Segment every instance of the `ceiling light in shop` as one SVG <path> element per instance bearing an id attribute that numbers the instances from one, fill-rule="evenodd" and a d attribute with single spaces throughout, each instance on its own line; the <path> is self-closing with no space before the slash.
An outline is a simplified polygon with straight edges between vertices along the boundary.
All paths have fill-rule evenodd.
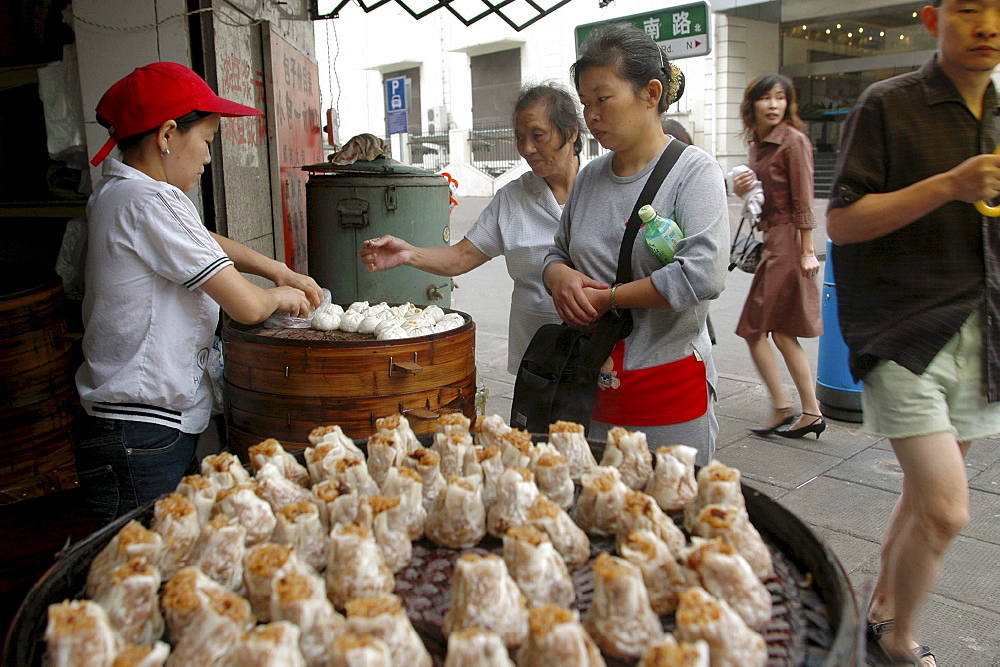
<path id="1" fill-rule="evenodd" d="M 836 28 L 839 29 L 843 28 L 842 27 L 842 26 L 839 22 L 837 25 L 836 23 Z"/>
<path id="2" fill-rule="evenodd" d="M 831 29 L 827 28 L 825 31 L 826 34 L 831 34 Z"/>
<path id="3" fill-rule="evenodd" d="M 858 31 L 859 34 L 864 32 L 864 28 L 859 26 Z"/>

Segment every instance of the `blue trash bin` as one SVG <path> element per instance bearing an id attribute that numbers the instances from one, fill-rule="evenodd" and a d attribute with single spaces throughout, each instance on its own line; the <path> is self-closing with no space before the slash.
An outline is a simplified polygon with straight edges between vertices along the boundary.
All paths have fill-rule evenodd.
<path id="1" fill-rule="evenodd" d="M 824 415 L 839 420 L 858 423 L 862 421 L 861 392 L 863 383 L 854 381 L 849 371 L 849 352 L 841 333 L 839 323 L 837 298 L 832 259 L 832 242 L 827 239 L 826 256 L 821 311 L 824 331 L 819 340 L 816 393 Z"/>

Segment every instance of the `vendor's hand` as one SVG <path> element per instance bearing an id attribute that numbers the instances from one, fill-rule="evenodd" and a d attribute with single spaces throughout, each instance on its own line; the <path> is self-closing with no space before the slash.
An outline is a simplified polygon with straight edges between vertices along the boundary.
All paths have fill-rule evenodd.
<path id="1" fill-rule="evenodd" d="M 281 266 L 275 276 L 274 282 L 279 286 L 285 286 L 295 288 L 303 293 L 313 308 L 320 306 L 324 298 L 322 290 L 316 281 L 311 277 L 294 271 L 282 263 Z"/>
<path id="2" fill-rule="evenodd" d="M 747 171 L 738 175 L 733 178 L 733 182 L 734 194 L 741 197 L 743 196 L 757 185 L 758 181 L 756 175 L 753 171 Z"/>
<path id="3" fill-rule="evenodd" d="M 802 276 L 806 278 L 811 278 L 817 275 L 819 271 L 820 265 L 818 258 L 814 255 L 803 255 L 800 259 L 800 268 Z"/>
<path id="4" fill-rule="evenodd" d="M 294 317 L 304 318 L 309 316 L 312 307 L 304 292 L 300 289 L 289 286 L 280 286 L 267 290 L 276 302 L 273 313 L 286 313 Z"/>
<path id="5" fill-rule="evenodd" d="M 596 321 L 601 314 L 591 301 L 592 296 L 597 301 L 600 297 L 592 294 L 588 295 L 587 290 L 607 290 L 609 286 L 599 281 L 594 280 L 565 264 L 554 263 L 549 265 L 545 273 L 545 282 L 550 289 L 557 312 L 562 319 L 569 324 L 579 326 L 587 326 Z"/>
<path id="6" fill-rule="evenodd" d="M 1000 155 L 988 154 L 983 154 L 969 158 L 946 173 L 951 177 L 954 199 L 971 203 L 981 200 L 990 201 L 1000 197 Z"/>
<path id="7" fill-rule="evenodd" d="M 391 235 L 386 235 L 381 237 L 364 241 L 359 252 L 362 261 L 366 266 L 367 272 L 374 272 L 386 270 L 405 265 L 410 261 L 413 247 L 405 241 Z"/>

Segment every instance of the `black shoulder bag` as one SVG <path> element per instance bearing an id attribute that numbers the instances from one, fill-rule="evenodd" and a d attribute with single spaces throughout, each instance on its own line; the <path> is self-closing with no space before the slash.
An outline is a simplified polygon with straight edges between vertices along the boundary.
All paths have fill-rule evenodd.
<path id="1" fill-rule="evenodd" d="M 547 433 L 549 425 L 558 420 L 572 421 L 583 425 L 589 431 L 600 371 L 617 341 L 628 336 L 632 330 L 632 316 L 628 310 L 620 309 L 617 314 L 610 310 L 600 318 L 592 332 L 582 331 L 564 324 L 547 324 L 540 327 L 531 340 L 521 361 L 516 376 L 510 424 L 534 433 Z M 615 283 L 627 283 L 632 281 L 631 257 L 634 241 L 641 224 L 637 214 L 641 206 L 652 201 L 666 176 L 688 144 L 673 138 L 664 151 L 645 184 L 631 214 L 620 248 Z"/>

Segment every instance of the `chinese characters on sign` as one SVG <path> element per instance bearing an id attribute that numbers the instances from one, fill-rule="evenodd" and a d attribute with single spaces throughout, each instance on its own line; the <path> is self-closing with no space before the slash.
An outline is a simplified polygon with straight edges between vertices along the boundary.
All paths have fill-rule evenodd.
<path id="1" fill-rule="evenodd" d="M 710 54 L 711 46 L 710 24 L 711 12 L 708 2 L 703 1 L 695 3 L 674 7 L 577 26 L 576 31 L 576 43 L 578 56 L 586 39 L 596 28 L 617 23 L 630 23 L 643 30 L 673 59 Z"/>
<path id="2" fill-rule="evenodd" d="M 301 168 L 306 165 L 321 162 L 323 158 L 318 83 L 318 65 L 277 35 L 270 32 L 270 52 L 272 79 L 274 146 L 273 158 L 278 162 L 281 199 L 282 234 L 284 243 L 284 260 L 293 270 L 307 272 L 306 185 L 307 175 Z"/>

